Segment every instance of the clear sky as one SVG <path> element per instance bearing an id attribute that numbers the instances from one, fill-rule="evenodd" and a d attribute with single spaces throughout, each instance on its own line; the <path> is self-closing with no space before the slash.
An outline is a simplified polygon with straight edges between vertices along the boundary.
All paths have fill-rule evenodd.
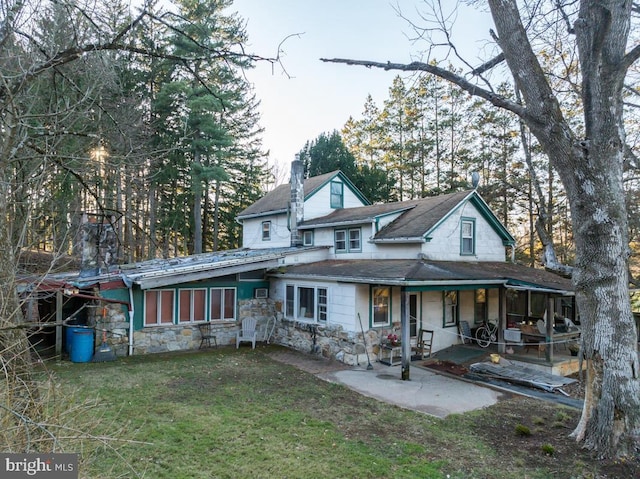
<path id="1" fill-rule="evenodd" d="M 360 118 L 367 95 L 371 94 L 379 108 L 386 98 L 393 79 L 399 72 L 388 71 L 320 62 L 319 58 L 350 58 L 380 61 L 405 62 L 424 59 L 420 52 L 426 49 L 426 42 L 414 42 L 409 39 L 415 35 L 407 21 L 397 15 L 393 7 L 399 5 L 404 15 L 417 21 L 417 8 L 425 10 L 421 0 L 284 0 L 235 0 L 232 7 L 247 23 L 250 52 L 269 57 L 275 56 L 280 42 L 290 35 L 301 34 L 288 38 L 281 48 L 281 57 L 289 77 L 277 65 L 273 70 L 269 64 L 263 62 L 247 72 L 247 78 L 251 82 L 260 101 L 261 124 L 265 129 L 262 143 L 270 152 L 270 163 L 279 166 L 279 182 L 287 181 L 290 162 L 307 141 L 315 139 L 320 133 L 342 128 L 350 116 Z M 469 57 L 475 59 L 483 45 L 476 39 L 487 37 L 490 23 L 477 12 L 461 9 L 456 22 L 458 35 L 452 39 L 466 48 Z M 443 0 L 443 4 L 455 6 L 456 0 Z"/>

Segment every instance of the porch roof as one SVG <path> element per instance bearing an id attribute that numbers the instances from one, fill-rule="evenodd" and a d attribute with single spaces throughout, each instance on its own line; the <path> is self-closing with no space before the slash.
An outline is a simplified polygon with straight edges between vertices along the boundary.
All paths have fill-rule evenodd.
<path id="1" fill-rule="evenodd" d="M 574 294 L 571 280 L 544 270 L 506 262 L 466 262 L 415 260 L 329 260 L 318 262 L 291 266 L 271 273 L 275 277 L 303 279 L 320 279 L 356 283 L 379 284 L 421 287 L 428 289 L 455 289 L 455 287 L 490 285 L 543 290 L 560 294 Z"/>

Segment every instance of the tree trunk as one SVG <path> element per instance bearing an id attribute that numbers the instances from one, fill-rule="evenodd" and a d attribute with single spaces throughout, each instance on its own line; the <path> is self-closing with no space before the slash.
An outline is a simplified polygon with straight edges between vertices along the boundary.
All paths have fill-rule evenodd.
<path id="1" fill-rule="evenodd" d="M 576 37 L 580 53 L 586 138 L 578 141 L 563 117 L 557 102 L 531 48 L 521 21 L 515 0 L 490 0 L 489 3 L 506 60 L 525 99 L 526 111 L 523 119 L 538 139 L 565 186 L 571 207 L 577 257 L 573 277 L 583 333 L 582 346 L 587 362 L 586 398 L 581 420 L 574 433 L 576 439 L 603 457 L 626 456 L 634 453 L 640 425 L 640 387 L 635 324 L 631 313 L 627 274 L 628 258 L 627 216 L 622 185 L 622 175 L 624 135 L 621 88 L 625 73 L 621 70 L 629 27 L 630 11 L 624 12 L 622 3 L 612 0 L 594 6 L 593 2 L 583 2 L 576 26 Z"/>
<path id="2" fill-rule="evenodd" d="M 322 59 L 326 61 L 394 70 L 429 72 L 454 83 L 470 93 L 518 115 L 536 137 L 564 185 L 571 209 L 576 249 L 576 262 L 573 274 L 577 304 L 582 324 L 582 347 L 587 364 L 586 398 L 581 421 L 573 434 L 577 440 L 603 457 L 632 456 L 640 445 L 640 388 L 636 325 L 631 314 L 628 269 L 628 226 L 622 179 L 625 138 L 623 119 L 622 89 L 627 70 L 640 56 L 640 45 L 626 52 L 630 26 L 632 2 L 623 0 L 581 1 L 577 20 L 573 26 L 579 55 L 585 138 L 578 139 L 563 115 L 560 105 L 534 52 L 521 19 L 517 0 L 488 0 L 497 33 L 495 39 L 524 99 L 521 105 L 431 63 L 414 62 L 407 64 L 346 59 Z M 566 5 L 559 1 L 554 7 L 562 10 Z"/>

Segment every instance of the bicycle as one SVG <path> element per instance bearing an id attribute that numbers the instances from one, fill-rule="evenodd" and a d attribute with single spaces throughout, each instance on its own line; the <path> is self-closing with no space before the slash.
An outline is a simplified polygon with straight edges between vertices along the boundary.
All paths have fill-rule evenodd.
<path id="1" fill-rule="evenodd" d="M 489 346 L 493 342 L 497 342 L 497 335 L 498 327 L 497 323 L 490 322 L 490 321 L 483 320 L 482 326 L 478 327 L 475 333 L 476 342 L 480 347 L 485 348 Z"/>

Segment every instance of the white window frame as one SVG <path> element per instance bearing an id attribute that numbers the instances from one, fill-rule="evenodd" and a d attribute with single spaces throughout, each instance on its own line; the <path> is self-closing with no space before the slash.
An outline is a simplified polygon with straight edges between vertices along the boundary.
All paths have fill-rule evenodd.
<path id="1" fill-rule="evenodd" d="M 362 234 L 360 228 L 351 228 L 349 229 L 338 229 L 334 230 L 334 248 L 336 253 L 362 252 Z M 339 243 L 341 245 L 344 243 L 344 247 L 339 247 Z"/>
<path id="2" fill-rule="evenodd" d="M 322 288 L 318 287 L 317 290 L 317 321 L 323 323 L 327 323 L 328 313 L 328 288 Z"/>
<path id="3" fill-rule="evenodd" d="M 325 286 L 317 286 L 305 284 L 294 284 L 288 283 L 285 287 L 285 316 L 289 318 L 310 323 L 326 323 L 328 320 L 329 288 Z M 310 312 L 300 304 L 301 294 L 301 289 L 310 290 L 313 292 L 313 317 L 308 317 L 304 316 Z"/>
<path id="4" fill-rule="evenodd" d="M 458 321 L 458 316 L 459 310 L 458 305 L 460 296 L 459 291 L 455 290 L 448 290 L 443 292 L 443 327 L 452 327 L 456 325 Z"/>
<path id="5" fill-rule="evenodd" d="M 391 325 L 391 304 L 392 288 L 389 286 L 371 286 L 371 304 L 372 308 L 371 313 L 371 319 L 372 327 L 383 327 Z M 386 308 L 386 316 L 383 321 L 376 321 L 376 317 L 382 308 Z M 376 290 L 382 290 L 387 291 L 387 295 L 377 295 Z M 381 302 L 383 298 L 385 301 Z"/>
<path id="6" fill-rule="evenodd" d="M 175 324 L 175 319 L 176 291 L 173 289 L 163 289 L 145 290 L 144 295 L 144 314 L 143 323 L 145 327 L 162 326 L 170 326 Z M 171 300 L 171 321 L 163 322 L 162 319 L 162 301 L 163 293 L 167 292 L 170 292 L 172 297 Z M 156 322 L 152 323 L 147 323 L 147 315 L 148 307 L 147 294 L 152 292 L 156 294 Z"/>
<path id="7" fill-rule="evenodd" d="M 347 246 L 348 244 L 347 231 L 346 229 L 334 230 L 334 247 L 336 253 L 348 252 Z M 337 238 L 342 235 L 342 238 Z M 344 246 L 339 247 L 339 244 Z"/>
<path id="8" fill-rule="evenodd" d="M 336 181 L 332 181 L 330 184 L 330 207 L 332 208 L 339 209 L 344 207 L 344 183 Z M 333 191 L 338 189 L 341 191 Z"/>
<path id="9" fill-rule="evenodd" d="M 303 242 L 303 246 L 313 246 L 314 235 L 313 234 L 313 230 L 305 230 L 302 232 Z"/>
<path id="10" fill-rule="evenodd" d="M 207 288 L 185 288 L 183 289 L 178 289 L 177 293 L 178 307 L 178 311 L 177 320 L 179 324 L 183 324 L 197 322 L 205 322 L 208 316 L 207 299 Z M 202 319 L 195 320 L 195 292 L 198 291 L 203 292 L 204 296 L 202 315 Z M 182 304 L 182 297 L 183 293 L 189 293 L 189 320 L 181 320 Z"/>
<path id="11" fill-rule="evenodd" d="M 464 256 L 465 255 L 475 255 L 475 225 L 475 219 L 471 218 L 462 218 L 460 225 L 460 254 Z M 465 232 L 466 225 L 470 230 L 470 232 Z M 465 246 L 465 242 L 470 243 L 466 248 Z"/>
<path id="12" fill-rule="evenodd" d="M 236 321 L 237 313 L 237 288 L 233 287 L 211 287 L 209 290 L 208 316 L 209 321 L 214 322 L 229 322 Z M 221 291 L 220 312 L 220 318 L 213 318 L 211 314 L 213 305 L 212 297 L 214 291 Z M 225 317 L 226 305 L 225 291 L 233 291 L 233 312 L 232 317 Z"/>
<path id="13" fill-rule="evenodd" d="M 270 241 L 271 239 L 271 221 L 263 221 L 261 224 L 262 232 L 261 230 L 262 241 Z"/>

